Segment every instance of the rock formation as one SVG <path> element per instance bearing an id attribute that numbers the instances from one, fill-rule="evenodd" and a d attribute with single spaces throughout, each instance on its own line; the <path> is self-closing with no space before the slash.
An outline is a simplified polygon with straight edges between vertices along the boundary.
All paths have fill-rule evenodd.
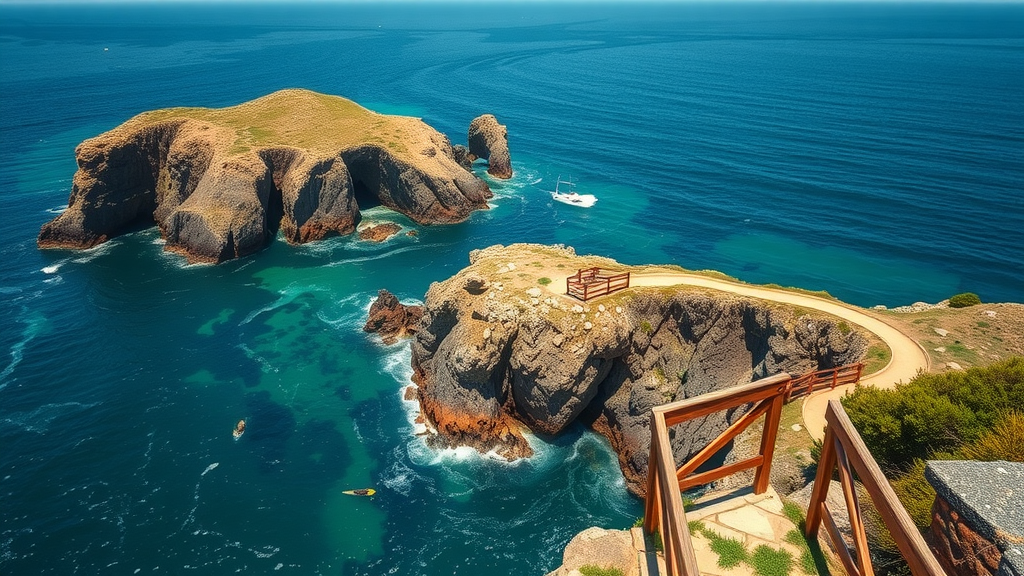
<path id="1" fill-rule="evenodd" d="M 607 437 L 616 451 L 629 489 L 642 494 L 649 449 L 649 410 L 653 406 L 747 382 L 786 370 L 794 374 L 856 362 L 864 354 L 866 338 L 824 314 L 809 315 L 784 306 L 694 287 L 633 288 L 584 304 L 561 294 L 563 279 L 579 268 L 598 266 L 620 270 L 627 268 L 607 259 L 575 256 L 571 249 L 530 245 L 495 246 L 471 253 L 471 265 L 446 281 L 432 284 L 425 298 L 423 318 L 413 344 L 413 366 L 422 412 L 431 428 L 430 444 L 441 447 L 469 445 L 513 459 L 533 453 L 521 431 L 524 426 L 541 434 L 556 434 L 578 420 Z M 679 462 L 712 439 L 741 413 L 713 415 L 674 428 L 673 446 Z M 560 289 L 541 289 L 542 284 Z"/>
<path id="2" fill-rule="evenodd" d="M 37 240 L 41 248 L 86 248 L 99 244 L 139 223 L 155 222 L 166 240 L 166 249 L 185 254 L 190 261 L 219 262 L 261 250 L 280 230 L 290 243 L 301 243 L 353 232 L 360 216 L 360 203 L 382 204 L 423 224 L 452 223 L 464 220 L 473 210 L 485 208 L 491 193 L 486 184 L 457 163 L 450 141 L 418 119 L 376 114 L 345 99 L 302 90 L 283 90 L 241 105 L 222 109 L 180 108 L 144 113 L 108 132 L 81 143 L 75 151 L 78 164 L 66 212 L 43 226 Z"/>
<path id="3" fill-rule="evenodd" d="M 396 296 L 385 289 L 380 289 L 378 297 L 370 307 L 368 319 L 363 328 L 364 332 L 377 333 L 381 336 L 384 343 L 388 345 L 393 344 L 400 337 L 415 335 L 417 325 L 423 315 L 423 307 L 414 305 L 404 305 L 400 303 Z"/>
<path id="4" fill-rule="evenodd" d="M 402 230 L 400 225 L 389 222 L 367 226 L 359 230 L 358 234 L 360 239 L 372 242 L 382 242 L 395 235 Z"/>
<path id="5" fill-rule="evenodd" d="M 476 118 L 471 122 L 468 133 L 468 148 L 470 156 L 470 162 L 478 157 L 488 160 L 488 173 L 498 178 L 507 179 L 512 177 L 512 171 L 510 155 L 508 147 L 506 126 L 500 125 L 494 116 L 489 113 Z"/>

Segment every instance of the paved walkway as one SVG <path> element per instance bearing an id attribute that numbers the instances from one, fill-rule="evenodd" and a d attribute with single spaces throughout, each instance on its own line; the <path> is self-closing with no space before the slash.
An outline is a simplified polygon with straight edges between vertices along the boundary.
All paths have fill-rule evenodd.
<path id="1" fill-rule="evenodd" d="M 770 487 L 764 494 L 754 495 L 750 487 L 744 489 L 707 494 L 686 510 L 687 522 L 699 521 L 708 529 L 723 537 L 738 540 L 744 544 L 748 552 L 752 552 L 760 545 L 766 545 L 774 549 L 784 549 L 791 554 L 795 563 L 800 559 L 801 549 L 785 541 L 785 534 L 798 529 L 783 513 L 783 505 L 774 489 Z M 707 576 L 753 576 L 754 569 L 745 562 L 728 569 L 718 566 L 719 555 L 711 549 L 710 540 L 701 533 L 690 535 L 700 574 Z M 663 558 L 650 551 L 651 544 L 643 539 L 642 529 L 633 528 L 634 545 L 638 552 L 640 576 L 654 576 L 667 573 Z M 798 568 L 791 573 L 800 573 Z"/>
<path id="2" fill-rule="evenodd" d="M 665 272 L 631 274 L 630 287 L 685 285 L 703 287 L 761 299 L 815 309 L 835 316 L 857 325 L 874 334 L 890 348 L 892 355 L 890 362 L 881 370 L 861 379 L 862 384 L 888 388 L 901 381 L 908 381 L 920 371 L 929 369 L 930 360 L 927 352 L 914 340 L 895 327 L 855 307 L 836 301 L 807 294 L 733 282 L 693 274 Z M 806 428 L 813 438 L 823 439 L 825 425 L 824 414 L 829 399 L 841 397 L 852 390 L 852 386 L 844 386 L 834 390 L 818 392 L 804 400 L 802 412 Z"/>

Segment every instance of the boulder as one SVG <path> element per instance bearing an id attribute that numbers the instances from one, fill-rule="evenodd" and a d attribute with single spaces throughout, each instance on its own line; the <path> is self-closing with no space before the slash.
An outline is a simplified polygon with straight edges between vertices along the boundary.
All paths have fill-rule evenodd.
<path id="1" fill-rule="evenodd" d="M 625 576 L 636 576 L 639 571 L 637 551 L 633 544 L 633 538 L 629 530 L 609 530 L 598 527 L 591 527 L 577 534 L 567 545 L 563 553 L 563 562 L 561 566 L 546 576 L 573 576 L 582 572 L 578 571 L 584 566 L 593 566 L 605 570 L 617 569 Z"/>
<path id="2" fill-rule="evenodd" d="M 400 225 L 389 222 L 378 224 L 370 225 L 360 229 L 358 233 L 360 239 L 367 241 L 380 243 L 395 235 L 402 230 Z"/>
<path id="3" fill-rule="evenodd" d="M 363 328 L 364 332 L 375 333 L 380 335 L 384 344 L 390 345 L 396 342 L 399 337 L 411 336 L 415 333 L 423 312 L 422 306 L 401 304 L 397 297 L 385 289 L 381 289 L 378 294 L 378 298 L 374 301 L 369 310 L 368 319 Z"/>

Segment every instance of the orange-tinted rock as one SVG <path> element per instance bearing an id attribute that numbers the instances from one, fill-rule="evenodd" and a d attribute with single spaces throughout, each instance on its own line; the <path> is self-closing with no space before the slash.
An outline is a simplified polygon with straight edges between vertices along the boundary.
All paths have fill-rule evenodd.
<path id="1" fill-rule="evenodd" d="M 394 223 L 389 222 L 370 226 L 360 229 L 358 233 L 361 240 L 376 242 L 382 242 L 395 235 L 401 231 L 401 227 Z"/>
<path id="2" fill-rule="evenodd" d="M 416 333 L 418 323 L 423 313 L 423 306 L 409 305 L 404 305 L 389 291 L 383 289 L 378 292 L 378 297 L 372 305 L 369 311 L 368 319 L 363 328 L 367 332 L 379 334 L 385 344 L 393 344 L 400 337 L 410 336 Z"/>

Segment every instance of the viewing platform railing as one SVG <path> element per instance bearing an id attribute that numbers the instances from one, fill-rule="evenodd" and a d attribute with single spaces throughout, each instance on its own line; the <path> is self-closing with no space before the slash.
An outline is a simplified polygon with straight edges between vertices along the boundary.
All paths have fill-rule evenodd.
<path id="1" fill-rule="evenodd" d="M 629 287 L 630 272 L 614 273 L 595 267 L 587 269 L 581 269 L 574 275 L 567 278 L 567 294 L 583 301 L 600 296 L 612 293 Z"/>
<path id="2" fill-rule="evenodd" d="M 864 363 L 857 363 L 834 368 L 810 372 L 793 379 L 790 387 L 790 391 L 785 400 L 788 404 L 791 399 L 809 395 L 815 391 L 827 388 L 834 389 L 838 386 L 856 384 L 861 379 Z"/>
<path id="3" fill-rule="evenodd" d="M 813 390 L 858 382 L 863 366 L 855 364 L 806 374 L 795 379 L 784 373 L 751 383 L 653 408 L 651 418 L 651 442 L 643 529 L 648 534 L 660 531 L 668 574 L 672 576 L 699 576 L 681 495 L 684 490 L 716 480 L 745 469 L 754 468 L 753 492 L 761 494 L 768 488 L 771 463 L 783 404 L 790 399 L 808 394 Z M 907 513 L 898 500 L 838 401 L 831 400 L 826 414 L 827 430 L 806 522 L 807 536 L 816 537 L 823 522 L 839 557 L 850 576 L 873 576 L 865 530 L 853 482 L 855 471 L 915 576 L 945 576 Z M 679 423 L 749 404 L 751 408 L 697 454 L 677 468 L 670 442 L 669 428 Z M 765 419 L 758 455 L 698 474 L 697 468 L 763 415 Z M 854 543 L 854 554 L 848 551 L 825 500 L 833 471 L 837 465 L 850 517 Z"/>

